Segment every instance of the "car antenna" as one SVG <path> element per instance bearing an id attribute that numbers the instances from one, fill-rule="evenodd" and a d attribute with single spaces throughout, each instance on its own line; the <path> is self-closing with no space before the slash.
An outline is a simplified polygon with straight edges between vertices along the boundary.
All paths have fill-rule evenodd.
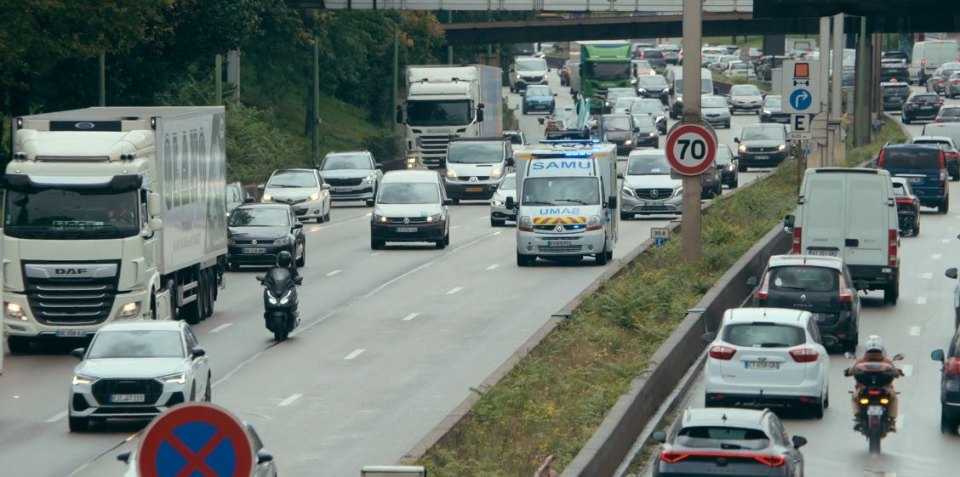
<path id="1" fill-rule="evenodd" d="M 724 413 L 721 419 L 725 424 L 728 419 L 726 413 Z"/>

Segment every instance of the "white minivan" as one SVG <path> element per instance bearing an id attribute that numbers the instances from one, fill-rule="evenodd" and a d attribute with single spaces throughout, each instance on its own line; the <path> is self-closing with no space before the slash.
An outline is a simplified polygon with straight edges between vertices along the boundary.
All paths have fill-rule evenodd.
<path id="1" fill-rule="evenodd" d="M 914 44 L 909 71 L 911 81 L 916 81 L 916 84 L 923 85 L 936 69 L 940 67 L 943 63 L 949 62 L 960 61 L 960 44 L 955 40 L 932 40 L 928 41 L 918 42 Z"/>
<path id="2" fill-rule="evenodd" d="M 787 215 L 784 221 L 785 231 L 793 234 L 792 254 L 838 256 L 847 263 L 857 290 L 883 290 L 885 303 L 896 304 L 899 293 L 899 242 L 896 200 L 889 171 L 881 169 L 855 168 L 818 168 L 806 170 L 798 199 L 798 207 L 794 215 Z"/>

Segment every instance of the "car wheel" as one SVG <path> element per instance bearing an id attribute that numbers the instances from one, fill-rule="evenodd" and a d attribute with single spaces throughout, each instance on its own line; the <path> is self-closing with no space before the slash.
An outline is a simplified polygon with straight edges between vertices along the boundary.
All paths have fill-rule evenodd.
<path id="1" fill-rule="evenodd" d="M 234 262 L 230 262 L 229 265 L 229 270 L 233 272 L 236 272 L 240 270 L 240 266 L 238 264 Z"/>
<path id="2" fill-rule="evenodd" d="M 371 238 L 371 249 L 375 250 L 379 250 L 385 247 L 385 241 L 381 240 L 377 240 L 373 238 Z"/>
<path id="3" fill-rule="evenodd" d="M 613 252 L 614 251 L 610 250 L 606 252 L 606 259 L 608 262 L 613 260 Z"/>
<path id="4" fill-rule="evenodd" d="M 8 344 L 11 354 L 24 354 L 30 351 L 31 344 L 33 340 L 29 337 L 21 336 L 8 336 Z"/>
<path id="5" fill-rule="evenodd" d="M 943 406 L 941 412 L 940 427 L 942 433 L 951 434 L 957 434 L 958 423 L 958 419 L 952 419 L 947 416 L 947 410 L 946 406 Z"/>
<path id="6" fill-rule="evenodd" d="M 939 204 L 937 209 L 939 214 L 944 214 L 948 213 L 949 209 L 949 198 L 948 196 L 943 199 L 941 203 Z"/>
<path id="7" fill-rule="evenodd" d="M 499 227 L 504 226 L 506 221 L 501 219 L 495 219 L 491 217 L 490 221 L 490 225 L 493 227 Z"/>
<path id="8" fill-rule="evenodd" d="M 822 419 L 824 416 L 824 402 L 825 401 L 821 400 L 813 404 L 809 405 L 809 412 L 811 416 L 815 419 Z"/>
<path id="9" fill-rule="evenodd" d="M 892 284 L 888 284 L 884 289 L 884 302 L 891 305 L 896 305 L 898 300 L 899 292 L 899 282 Z"/>
<path id="10" fill-rule="evenodd" d="M 447 246 L 450 244 L 450 238 L 449 231 L 448 231 L 445 236 L 444 239 L 444 245 Z"/>
<path id="11" fill-rule="evenodd" d="M 600 266 L 604 266 L 606 265 L 608 261 L 607 257 L 607 253 L 604 246 L 604 250 L 594 255 L 595 257 L 596 265 Z"/>
<path id="12" fill-rule="evenodd" d="M 435 241 L 435 245 L 437 249 L 443 249 L 446 247 L 446 243 L 445 239 L 440 239 Z"/>
<path id="13" fill-rule="evenodd" d="M 904 124 L 910 124 L 911 121 L 909 117 L 910 116 L 904 115 L 901 116 L 902 122 Z"/>
<path id="14" fill-rule="evenodd" d="M 729 121 L 727 121 L 724 126 L 727 129 L 731 129 L 731 122 Z"/>
<path id="15" fill-rule="evenodd" d="M 731 189 L 735 189 L 738 188 L 739 184 L 739 178 L 737 174 L 734 179 L 730 186 Z"/>
<path id="16" fill-rule="evenodd" d="M 88 430 L 89 426 L 89 419 L 84 417 L 74 417 L 70 416 L 68 419 L 68 427 L 70 432 L 84 432 Z"/>
<path id="17" fill-rule="evenodd" d="M 323 221 L 327 223 L 329 223 L 331 219 L 331 208 L 328 204 L 327 210 L 323 217 Z"/>
<path id="18" fill-rule="evenodd" d="M 737 168 L 738 172 L 747 172 L 748 167 L 738 162 L 738 164 Z"/>

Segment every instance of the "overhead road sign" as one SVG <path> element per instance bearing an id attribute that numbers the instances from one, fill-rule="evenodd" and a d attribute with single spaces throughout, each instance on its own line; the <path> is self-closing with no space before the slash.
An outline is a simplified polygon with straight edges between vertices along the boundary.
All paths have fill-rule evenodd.
<path id="1" fill-rule="evenodd" d="M 785 100 L 782 108 L 784 112 L 796 114 L 815 114 L 820 112 L 822 99 L 819 78 L 820 60 L 784 60 L 782 68 L 781 93 Z"/>
<path id="2" fill-rule="evenodd" d="M 668 132 L 665 151 L 667 158 L 674 171 L 684 176 L 696 176 L 705 172 L 713 165 L 717 149 L 717 141 L 715 133 L 709 125 L 701 124 L 684 124 L 678 123 Z"/>
<path id="3" fill-rule="evenodd" d="M 156 417 L 146 429 L 137 451 L 139 475 L 143 477 L 204 476 L 231 477 L 251 477 L 254 466 L 253 446 L 242 422 L 222 407 L 207 403 L 198 402 L 181 404 Z"/>

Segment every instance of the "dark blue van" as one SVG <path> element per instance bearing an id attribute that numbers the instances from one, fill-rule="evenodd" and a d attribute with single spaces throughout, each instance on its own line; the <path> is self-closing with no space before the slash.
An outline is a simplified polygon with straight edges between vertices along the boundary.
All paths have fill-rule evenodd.
<path id="1" fill-rule="evenodd" d="M 877 168 L 888 170 L 892 176 L 902 177 L 907 179 L 915 195 L 919 198 L 921 205 L 938 209 L 938 213 L 944 214 L 948 212 L 949 202 L 948 177 L 945 154 L 940 148 L 924 145 L 887 145 L 881 150 L 877 163 Z"/>

